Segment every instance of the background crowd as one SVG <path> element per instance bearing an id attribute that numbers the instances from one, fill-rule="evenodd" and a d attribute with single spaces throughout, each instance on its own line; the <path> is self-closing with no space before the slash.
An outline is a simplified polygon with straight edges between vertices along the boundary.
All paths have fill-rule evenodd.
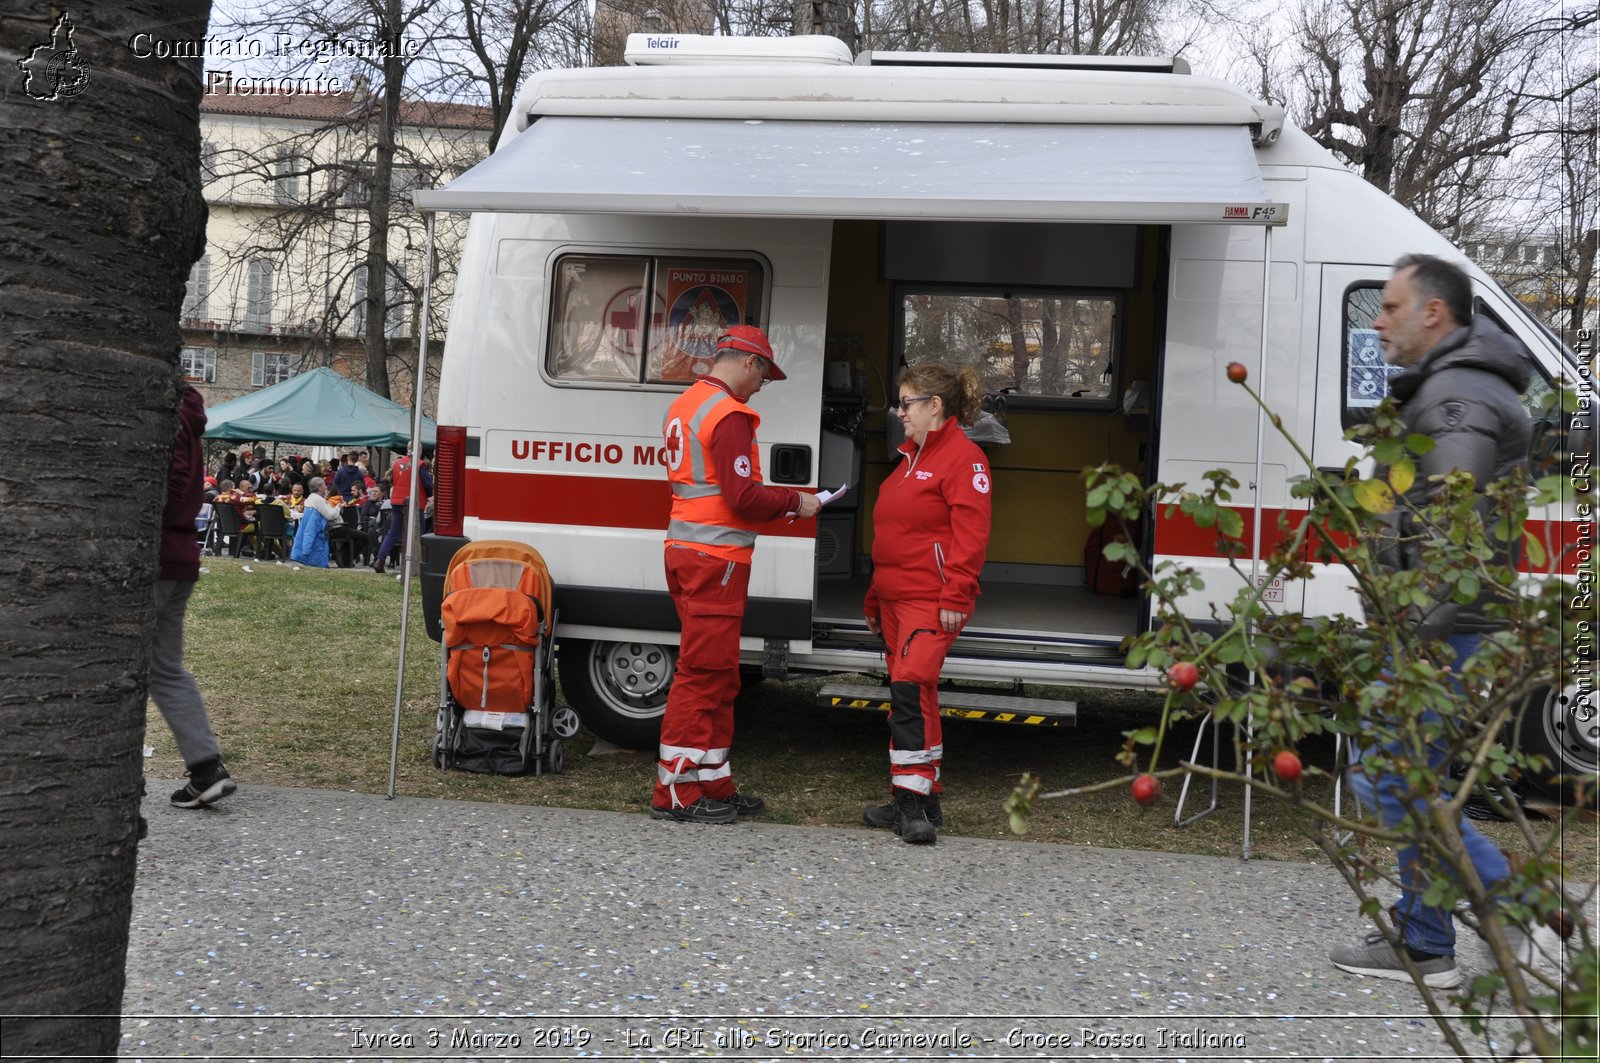
<path id="1" fill-rule="evenodd" d="M 262 445 L 227 451 L 204 483 L 204 503 L 196 523 L 213 553 L 283 560 L 291 557 L 309 564 L 370 565 L 378 572 L 402 550 L 401 536 L 391 534 L 391 525 L 403 515 L 404 498 L 395 499 L 393 477 L 409 474 L 404 457 L 385 472 L 378 472 L 368 451 L 349 451 L 326 461 L 295 454 L 272 461 Z M 322 519 L 310 522 L 325 530 L 325 557 L 319 554 L 307 561 L 296 542 L 309 509 Z M 423 473 L 423 531 L 427 531 L 431 517 L 431 477 L 426 456 L 420 462 Z M 272 507 L 281 513 L 281 520 L 263 508 Z M 408 484 L 399 486 L 402 497 Z"/>

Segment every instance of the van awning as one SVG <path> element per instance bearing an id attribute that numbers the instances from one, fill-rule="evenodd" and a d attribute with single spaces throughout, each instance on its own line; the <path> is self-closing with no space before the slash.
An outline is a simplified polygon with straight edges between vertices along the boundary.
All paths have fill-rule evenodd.
<path id="1" fill-rule="evenodd" d="M 1043 222 L 1283 224 L 1288 208 L 1269 202 L 1245 126 L 891 122 L 550 116 L 539 118 L 514 140 L 443 188 L 415 192 L 415 203 L 421 211 L 482 211 Z"/>

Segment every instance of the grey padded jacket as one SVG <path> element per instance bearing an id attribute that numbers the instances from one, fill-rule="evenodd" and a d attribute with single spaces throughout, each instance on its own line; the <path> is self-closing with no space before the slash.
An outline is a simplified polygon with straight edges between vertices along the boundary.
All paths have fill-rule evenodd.
<path id="1" fill-rule="evenodd" d="M 1390 379 L 1390 392 L 1400 401 L 1403 420 L 1409 432 L 1425 434 L 1436 445 L 1417 460 L 1417 476 L 1406 497 L 1411 506 L 1425 505 L 1440 486 L 1431 479 L 1458 469 L 1470 473 L 1481 487 L 1510 476 L 1527 466 L 1532 433 L 1530 416 L 1520 397 L 1532 377 L 1532 359 L 1525 346 L 1482 314 L 1471 325 L 1451 332 L 1414 365 Z M 1488 588 L 1475 602 L 1464 606 L 1445 599 L 1419 618 L 1419 635 L 1425 639 L 1442 639 L 1454 633 L 1494 631 L 1504 624 L 1487 615 L 1485 607 L 1494 595 Z M 1379 560 L 1388 566 L 1407 570 L 1421 567 L 1427 536 L 1405 506 L 1392 512 L 1391 523 L 1400 538 L 1387 542 Z M 1496 558 L 1497 564 L 1516 560 L 1520 543 L 1514 540 Z M 1480 512 L 1487 512 L 1487 500 L 1482 500 Z"/>

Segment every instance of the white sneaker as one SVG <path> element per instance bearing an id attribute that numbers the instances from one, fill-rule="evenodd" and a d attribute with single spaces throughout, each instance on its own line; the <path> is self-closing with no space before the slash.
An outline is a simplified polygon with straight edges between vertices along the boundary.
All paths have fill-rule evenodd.
<path id="1" fill-rule="evenodd" d="M 1561 969 L 1564 962 L 1564 942 L 1554 930 L 1541 923 L 1533 924 L 1531 928 L 1520 924 L 1508 923 L 1505 928 L 1506 939 L 1519 965 L 1531 968 L 1541 967 Z"/>

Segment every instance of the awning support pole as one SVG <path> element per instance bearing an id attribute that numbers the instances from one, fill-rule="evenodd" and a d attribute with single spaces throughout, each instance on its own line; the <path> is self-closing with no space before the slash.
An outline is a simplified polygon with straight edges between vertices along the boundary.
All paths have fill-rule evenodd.
<path id="1" fill-rule="evenodd" d="M 1264 404 L 1267 393 L 1268 334 L 1271 287 L 1271 252 L 1273 225 L 1263 226 L 1264 240 L 1261 326 L 1257 390 L 1264 403 L 1258 411 L 1255 467 L 1253 489 L 1254 495 L 1251 566 L 1251 588 L 1258 588 L 1260 581 L 1264 476 L 1264 450 L 1267 422 L 1267 414 Z M 1241 859 L 1248 860 L 1250 856 L 1251 813 L 1253 789 L 1247 785 L 1243 797 L 1243 838 Z M 1245 722 L 1247 743 L 1253 735 L 1253 721 L 1247 716 Z M 1248 680 L 1253 685 L 1256 676 L 1252 672 Z M 1248 776 L 1250 769 L 1248 759 L 1244 768 Z"/>
<path id="2" fill-rule="evenodd" d="M 420 522 L 420 479 L 423 408 L 427 363 L 431 289 L 432 285 L 436 214 L 429 213 L 425 216 L 426 232 L 424 273 L 417 362 L 413 380 L 414 402 L 410 442 L 411 462 L 402 569 L 402 608 L 387 798 L 395 798 L 406 664 L 406 654 L 413 575 L 419 564 L 418 553 Z"/>

